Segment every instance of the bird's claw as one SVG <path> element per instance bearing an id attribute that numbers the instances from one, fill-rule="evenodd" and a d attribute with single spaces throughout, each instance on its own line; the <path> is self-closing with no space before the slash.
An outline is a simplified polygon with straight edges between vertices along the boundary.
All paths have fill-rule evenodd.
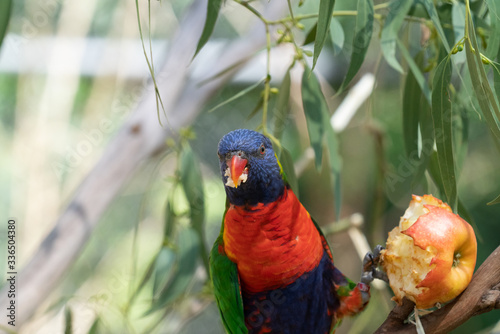
<path id="1" fill-rule="evenodd" d="M 361 282 L 366 284 L 370 284 L 374 279 L 379 279 L 388 282 L 388 278 L 385 272 L 382 271 L 377 268 L 380 262 L 381 251 L 385 249 L 382 245 L 377 245 L 372 252 L 368 252 L 365 256 L 363 260 L 363 272 L 361 278 Z"/>

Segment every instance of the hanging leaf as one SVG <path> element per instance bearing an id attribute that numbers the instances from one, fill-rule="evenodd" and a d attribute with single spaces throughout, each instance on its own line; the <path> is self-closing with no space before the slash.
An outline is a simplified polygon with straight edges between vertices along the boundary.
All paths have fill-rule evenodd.
<path id="1" fill-rule="evenodd" d="M 257 87 L 266 80 L 264 78 L 259 81 L 248 87 L 239 92 L 228 99 L 220 103 L 214 107 L 207 111 L 211 112 L 245 95 Z"/>
<path id="2" fill-rule="evenodd" d="M 308 44 L 312 43 L 316 40 L 317 24 L 316 22 L 312 28 L 311 28 L 307 34 L 303 43 L 303 47 L 304 46 Z"/>
<path id="3" fill-rule="evenodd" d="M 261 96 L 258 101 L 255 107 L 254 108 L 247 117 L 246 120 L 247 121 L 251 120 L 260 110 L 262 108 L 264 100 L 263 96 Z"/>
<path id="4" fill-rule="evenodd" d="M 94 321 L 87 334 L 96 334 L 100 333 L 99 328 L 99 318 L 97 317 Z"/>
<path id="5" fill-rule="evenodd" d="M 373 29 L 374 15 L 373 0 L 358 0 L 357 5 L 357 12 L 355 29 L 352 47 L 351 59 L 347 73 L 339 91 L 340 92 L 344 90 L 358 72 L 363 63 L 371 40 Z"/>
<path id="6" fill-rule="evenodd" d="M 419 52 L 422 54 L 418 57 L 421 57 L 421 59 L 413 59 L 407 49 L 399 39 L 397 39 L 397 44 L 402 56 L 408 64 L 409 68 L 412 73 L 412 75 L 416 81 L 423 95 L 429 104 L 431 104 L 431 91 L 422 71 L 423 57 L 423 51 Z"/>
<path id="7" fill-rule="evenodd" d="M 325 135 L 325 124 L 329 124 L 328 117 L 329 112 L 327 103 L 321 90 L 320 84 L 315 74 L 306 66 L 302 78 L 302 99 L 304 111 L 306 118 L 307 126 L 311 145 L 315 153 L 315 165 L 318 171 L 321 169 L 323 142 Z"/>
<path id="8" fill-rule="evenodd" d="M 164 233 L 164 239 L 170 239 L 172 236 L 176 222 L 176 215 L 173 209 L 173 205 L 172 205 L 171 201 L 167 200 L 165 207 L 165 212 Z"/>
<path id="9" fill-rule="evenodd" d="M 422 91 L 416 78 L 413 71 L 410 71 L 406 78 L 403 94 L 403 107 L 402 111 L 403 125 L 403 136 L 407 157 L 414 155 L 418 156 L 418 137 L 419 115 L 421 104 Z M 423 52 L 421 51 L 416 57 L 421 64 L 423 60 Z"/>
<path id="10" fill-rule="evenodd" d="M 404 73 L 403 69 L 396 58 L 396 41 L 402 24 L 406 15 L 413 4 L 413 0 L 392 0 L 389 5 L 388 10 L 389 10 L 383 27 L 380 41 L 383 55 L 389 65 L 400 73 Z"/>
<path id="11" fill-rule="evenodd" d="M 432 22 L 434 27 L 437 31 L 437 32 L 446 51 L 449 54 L 451 50 L 447 39 L 441 24 L 441 22 L 437 11 L 433 0 L 418 0 L 418 2 L 422 4 L 426 10 Z"/>
<path id="12" fill-rule="evenodd" d="M 344 42 L 345 37 L 343 28 L 339 21 L 339 20 L 334 17 L 333 17 L 331 21 L 330 28 L 330 37 L 331 37 L 334 48 L 333 49 L 333 54 L 335 55 L 340 54 L 343 48 Z M 359 12 L 358 15 L 359 17 Z"/>
<path id="13" fill-rule="evenodd" d="M 10 18 L 12 5 L 12 0 L 2 0 L 0 3 L 0 47 L 2 43 L 6 33 Z"/>
<path id="14" fill-rule="evenodd" d="M 500 204 L 500 195 L 498 196 L 493 200 L 487 203 L 487 205 L 489 205 Z"/>
<path id="15" fill-rule="evenodd" d="M 321 51 L 326 40 L 328 34 L 333 12 L 335 0 L 320 0 L 319 10 L 318 15 L 317 27 L 315 39 L 313 60 L 313 64 L 312 68 L 314 69 L 318 58 Z"/>
<path id="16" fill-rule="evenodd" d="M 465 47 L 467 63 L 473 87 L 475 91 L 478 103 L 490 129 L 498 141 L 500 140 L 500 126 L 497 120 L 500 120 L 500 111 L 494 94 L 491 88 L 486 74 L 484 69 L 471 18 L 470 17 L 469 9 L 466 8 L 467 14 L 466 25 L 468 28 L 468 33 L 469 35 L 464 43 Z"/>
<path id="17" fill-rule="evenodd" d="M 159 295 L 166 286 L 172 276 L 173 268 L 176 259 L 176 255 L 174 251 L 168 247 L 163 246 L 157 255 L 154 266 L 154 272 L 153 289 L 152 294 L 154 299 L 158 298 Z"/>
<path id="18" fill-rule="evenodd" d="M 207 42 L 212 34 L 217 20 L 220 9 L 221 8 L 222 0 L 208 0 L 206 20 L 205 19 L 205 24 L 194 55 L 193 58 L 194 59 L 198 53 L 203 47 Z"/>
<path id="19" fill-rule="evenodd" d="M 201 251 L 201 255 L 208 273 L 208 254 L 206 250 L 204 234 L 205 205 L 204 201 L 203 180 L 201 170 L 198 162 L 190 146 L 187 143 L 183 148 L 180 159 L 181 159 L 181 182 L 189 204 L 191 225 L 197 233 L 202 244 Z"/>
<path id="20" fill-rule="evenodd" d="M 67 305 L 66 304 L 64 311 L 65 327 L 64 334 L 72 334 L 73 332 L 72 328 L 73 326 L 73 319 L 71 308 Z"/>
<path id="21" fill-rule="evenodd" d="M 290 153 L 286 148 L 282 147 L 279 158 L 280 163 L 283 169 L 283 171 L 286 177 L 286 180 L 289 184 L 298 198 L 299 196 L 299 192 L 298 181 L 295 173 L 294 166 L 294 162 L 292 157 Z"/>
<path id="22" fill-rule="evenodd" d="M 500 46 L 500 34 L 497 32 L 500 31 L 500 3 L 496 0 L 486 0 L 489 12 L 490 24 L 490 31 L 487 48 L 486 47 L 485 55 L 490 59 L 496 59 L 499 52 Z"/>
<path id="23" fill-rule="evenodd" d="M 277 98 L 277 101 L 273 109 L 274 121 L 273 135 L 276 139 L 280 140 L 286 125 L 290 109 L 289 107 L 290 91 L 291 84 L 290 73 L 290 67 L 286 73 L 281 84 Z"/>
<path id="24" fill-rule="evenodd" d="M 437 159 L 441 182 L 442 180 L 447 203 L 451 206 L 454 212 L 456 212 L 457 202 L 457 194 L 456 177 L 454 161 L 452 133 L 452 113 L 450 96 L 448 89 L 451 78 L 451 61 L 448 55 L 440 63 L 436 69 L 433 81 L 432 100 L 432 116 L 434 128 L 434 135 L 437 148 Z"/>
<path id="25" fill-rule="evenodd" d="M 326 130 L 327 136 L 326 140 L 329 156 L 329 161 L 331 177 L 332 186 L 335 200 L 335 205 L 336 221 L 340 220 L 341 207 L 342 203 L 341 182 L 341 170 L 342 160 L 341 156 L 339 152 L 339 143 L 337 134 L 334 131 L 332 127 L 328 125 L 330 124 L 324 126 L 328 129 Z"/>
<path id="26" fill-rule="evenodd" d="M 158 298 L 153 300 L 151 308 L 147 311 L 145 315 L 148 315 L 158 310 L 162 309 L 170 303 L 174 301 L 185 292 L 193 276 L 196 269 L 200 245 L 198 235 L 192 228 L 185 228 L 180 231 L 176 245 L 178 245 L 176 266 L 177 270 L 172 274 L 174 275 L 167 286 L 161 292 Z"/>
<path id="27" fill-rule="evenodd" d="M 429 174 L 434 183 L 437 187 L 441 195 L 444 195 L 445 192 L 443 186 L 443 182 L 440 177 L 437 152 L 433 151 L 430 157 L 429 162 L 429 169 L 428 167 Z M 457 209 L 459 216 L 460 216 L 472 225 L 473 229 L 475 230 L 476 236 L 481 243 L 483 239 L 479 231 L 478 227 L 473 218 L 468 211 L 459 198 L 457 198 Z"/>

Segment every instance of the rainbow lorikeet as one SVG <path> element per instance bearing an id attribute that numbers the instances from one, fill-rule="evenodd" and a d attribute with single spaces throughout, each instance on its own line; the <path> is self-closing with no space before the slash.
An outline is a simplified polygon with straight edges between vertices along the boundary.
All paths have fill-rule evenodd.
<path id="1" fill-rule="evenodd" d="M 369 299 L 369 283 L 372 279 L 370 272 L 361 283 L 355 284 L 347 278 L 334 266 L 331 252 L 324 235 L 294 194 L 287 182 L 270 140 L 260 133 L 251 130 L 241 129 L 230 132 L 221 139 L 218 146 L 221 176 L 224 183 L 228 202 L 220 233 L 210 253 L 210 270 L 216 299 L 225 329 L 229 333 L 332 333 L 342 317 L 356 314 L 365 307 Z"/>

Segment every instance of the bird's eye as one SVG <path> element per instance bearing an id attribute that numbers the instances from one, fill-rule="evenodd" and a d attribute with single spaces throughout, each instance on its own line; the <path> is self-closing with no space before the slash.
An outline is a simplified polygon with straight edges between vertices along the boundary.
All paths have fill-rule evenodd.
<path id="1" fill-rule="evenodd" d="M 263 143 L 260 147 L 260 152 L 262 155 L 265 154 L 266 149 Z"/>

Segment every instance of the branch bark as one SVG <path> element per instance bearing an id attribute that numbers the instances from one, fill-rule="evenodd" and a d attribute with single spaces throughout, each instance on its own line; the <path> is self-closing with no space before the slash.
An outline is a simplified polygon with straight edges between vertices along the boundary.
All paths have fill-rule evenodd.
<path id="1" fill-rule="evenodd" d="M 168 118 L 163 117 L 164 129 L 159 125 L 156 110 L 154 86 L 148 87 L 136 109 L 111 142 L 96 165 L 79 186 L 67 208 L 63 211 L 52 230 L 40 245 L 36 252 L 19 274 L 17 285 L 17 304 L 22 306 L 17 313 L 16 327 L 22 326 L 34 313 L 39 305 L 49 296 L 82 251 L 102 215 L 123 186 L 141 164 L 165 148 L 165 140 L 170 137 L 174 137 L 178 130 L 192 123 L 210 97 L 219 89 L 258 51 L 265 45 L 265 37 L 263 25 L 259 21 L 247 35 L 229 45 L 219 58 L 217 63 L 207 67 L 206 77 L 210 78 L 228 68 L 230 70 L 201 86 L 190 78 L 190 63 L 205 21 L 207 0 L 198 0 L 193 3 L 180 26 L 179 30 L 170 47 L 169 55 L 161 71 L 157 76 L 157 80 Z M 275 16 L 286 8 L 286 2 L 277 1 L 269 6 L 266 15 Z M 0 293 L 0 309 L 4 310 L 8 307 L 7 286 Z M 2 317 L 0 324 L 5 324 L 8 318 Z"/>
<path id="2" fill-rule="evenodd" d="M 483 263 L 475 273 L 469 285 L 465 291 L 453 301 L 442 308 L 427 315 L 420 318 L 426 333 L 440 334 L 441 333 L 447 333 L 456 328 L 472 317 L 496 309 L 500 309 L 500 245 Z M 405 299 L 401 305 L 397 306 L 392 310 L 387 319 L 378 329 L 375 333 L 379 334 L 386 333 L 402 334 L 405 333 L 416 333 L 415 325 L 404 322 L 407 318 L 414 308 L 414 303 Z"/>

